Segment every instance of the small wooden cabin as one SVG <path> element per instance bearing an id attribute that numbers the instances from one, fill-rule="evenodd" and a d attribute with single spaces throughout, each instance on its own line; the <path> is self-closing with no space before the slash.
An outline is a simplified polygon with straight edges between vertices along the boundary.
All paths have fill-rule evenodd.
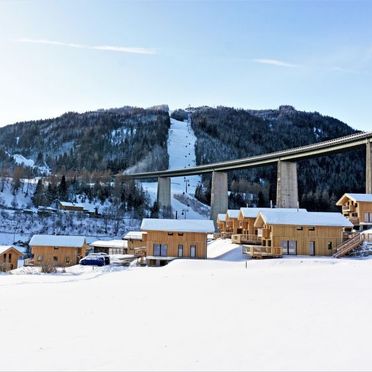
<path id="1" fill-rule="evenodd" d="M 127 254 L 127 241 L 121 240 L 97 240 L 90 244 L 94 251 L 94 253 L 100 253 L 100 252 L 108 254 Z"/>
<path id="2" fill-rule="evenodd" d="M 33 256 L 33 262 L 35 266 L 51 265 L 56 266 L 71 266 L 79 263 L 79 260 L 86 255 L 88 248 L 85 237 L 81 236 L 51 235 L 34 235 L 31 239 L 29 245 L 31 248 L 31 252 Z"/>
<path id="3" fill-rule="evenodd" d="M 343 239 L 343 233 L 345 228 L 351 228 L 353 224 L 340 213 L 322 212 L 276 213 L 272 211 L 263 211 L 259 213 L 254 225 L 258 232 L 258 236 L 261 237 L 261 245 L 263 249 L 270 247 L 275 252 L 280 248 L 283 255 L 301 255 L 324 256 L 330 256 L 334 254 L 338 245 L 342 243 Z"/>
<path id="4" fill-rule="evenodd" d="M 214 223 L 210 220 L 159 219 L 143 219 L 141 227 L 141 230 L 147 232 L 146 251 L 147 255 L 146 259 L 149 266 L 161 266 L 166 264 L 170 261 L 177 258 L 184 258 L 203 259 L 207 258 L 207 233 L 214 233 Z"/>
<path id="5" fill-rule="evenodd" d="M 238 217 L 239 225 L 239 229 L 241 229 L 243 234 L 257 234 L 257 229 L 255 229 L 254 224 L 259 212 L 270 211 L 274 211 L 278 213 L 283 212 L 287 213 L 288 212 L 306 212 L 306 209 L 290 208 L 266 208 L 260 207 L 256 208 L 250 207 L 244 208 L 244 207 L 240 209 Z"/>
<path id="6" fill-rule="evenodd" d="M 372 194 L 366 194 L 346 193 L 337 201 L 336 205 L 342 207 L 342 214 L 347 217 L 357 230 L 362 230 L 370 228 L 372 225 Z"/>
<path id="7" fill-rule="evenodd" d="M 129 254 L 133 254 L 137 256 L 141 256 L 145 254 L 146 253 L 146 249 L 147 233 L 142 231 L 131 231 L 124 235 L 123 240 L 127 242 L 127 253 Z"/>
<path id="8" fill-rule="evenodd" d="M 22 257 L 23 254 L 15 247 L 13 246 L 0 246 L 0 271 L 3 272 L 12 270 L 17 268 L 18 266 L 18 259 Z"/>
<path id="9" fill-rule="evenodd" d="M 62 210 L 78 212 L 84 212 L 84 205 L 77 203 L 60 201 L 58 204 L 58 209 Z"/>
<path id="10" fill-rule="evenodd" d="M 240 229 L 239 228 L 239 223 L 238 218 L 240 210 L 227 210 L 226 217 L 226 232 L 229 233 L 234 234 L 241 233 Z"/>
<path id="11" fill-rule="evenodd" d="M 219 233 L 223 234 L 222 233 L 226 232 L 226 214 L 219 213 L 221 214 L 218 214 L 216 222 L 217 228 L 219 232 Z"/>

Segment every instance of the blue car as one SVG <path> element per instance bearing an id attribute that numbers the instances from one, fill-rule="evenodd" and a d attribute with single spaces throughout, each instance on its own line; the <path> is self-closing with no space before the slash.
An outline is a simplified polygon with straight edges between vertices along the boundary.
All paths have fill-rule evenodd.
<path id="1" fill-rule="evenodd" d="M 78 262 L 82 265 L 100 266 L 104 266 L 105 265 L 105 261 L 104 257 L 96 256 L 87 256 L 83 258 Z"/>

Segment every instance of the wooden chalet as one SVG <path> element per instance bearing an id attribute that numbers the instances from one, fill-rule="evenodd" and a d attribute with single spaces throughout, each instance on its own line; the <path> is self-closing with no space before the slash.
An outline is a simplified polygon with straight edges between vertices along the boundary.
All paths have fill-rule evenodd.
<path id="1" fill-rule="evenodd" d="M 353 224 L 355 229 L 360 230 L 364 230 L 372 227 L 372 194 L 366 194 L 346 193 L 337 201 L 336 205 L 342 207 L 342 214 Z"/>
<path id="2" fill-rule="evenodd" d="M 147 232 L 146 251 L 146 259 L 149 266 L 161 266 L 177 258 L 184 258 L 203 259 L 207 258 L 207 233 L 214 233 L 214 226 L 213 221 L 209 220 L 159 219 L 143 219 L 141 227 L 141 230 Z"/>
<path id="3" fill-rule="evenodd" d="M 97 240 L 90 244 L 90 245 L 93 249 L 94 253 L 100 253 L 100 252 L 108 254 L 127 254 L 127 250 L 128 242 L 123 240 Z"/>
<path id="4" fill-rule="evenodd" d="M 343 242 L 345 228 L 351 229 L 352 225 L 349 220 L 339 213 L 325 212 L 320 212 L 278 213 L 270 210 L 260 212 L 253 227 L 257 228 L 257 233 L 261 240 L 261 246 L 253 245 L 245 247 L 245 253 L 254 257 L 279 257 L 283 255 L 300 255 L 323 256 L 331 256 L 337 251 L 337 247 Z"/>
<path id="5" fill-rule="evenodd" d="M 270 211 L 274 211 L 275 213 L 279 213 L 302 212 L 306 212 L 306 209 L 288 208 L 265 208 L 247 207 L 240 209 L 238 217 L 238 233 L 231 236 L 232 242 L 237 244 L 246 243 L 250 243 L 258 241 L 257 228 L 255 228 L 254 224 L 259 213 L 259 212 Z"/>
<path id="6" fill-rule="evenodd" d="M 228 209 L 226 215 L 226 233 L 230 234 L 230 236 L 233 234 L 241 233 L 239 229 L 239 223 L 238 218 L 240 210 L 234 210 Z"/>
<path id="7" fill-rule="evenodd" d="M 12 270 L 17 268 L 18 266 L 18 262 L 19 258 L 21 258 L 23 254 L 15 247 L 13 246 L 0 246 L 0 271 L 3 272 Z"/>
<path id="8" fill-rule="evenodd" d="M 93 208 L 87 207 L 83 204 L 79 203 L 69 202 L 59 201 L 58 204 L 58 209 L 61 210 L 70 212 L 74 212 L 87 213 L 93 215 L 98 215 L 98 211 L 97 208 Z"/>
<path id="9" fill-rule="evenodd" d="M 226 214 L 222 213 L 221 213 L 217 215 L 216 225 L 217 225 L 218 232 L 222 235 L 226 230 Z"/>
<path id="10" fill-rule="evenodd" d="M 31 248 L 31 252 L 33 256 L 33 264 L 36 266 L 50 265 L 63 267 L 78 264 L 80 259 L 86 255 L 88 248 L 85 237 L 81 236 L 51 235 L 34 235 L 31 239 L 29 245 Z"/>
<path id="11" fill-rule="evenodd" d="M 125 235 L 123 236 L 123 240 L 127 242 L 127 253 L 129 254 L 133 254 L 137 256 L 142 256 L 146 255 L 146 249 L 147 233 L 142 231 L 130 231 Z"/>

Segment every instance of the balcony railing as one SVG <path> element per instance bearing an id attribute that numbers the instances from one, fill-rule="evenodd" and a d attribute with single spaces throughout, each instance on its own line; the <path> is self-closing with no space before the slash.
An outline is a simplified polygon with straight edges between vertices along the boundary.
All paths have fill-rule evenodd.
<path id="1" fill-rule="evenodd" d="M 243 254 L 247 254 L 253 258 L 274 257 L 282 257 L 282 248 L 280 247 L 271 247 L 259 245 L 244 245 L 242 249 Z"/>
<path id="2" fill-rule="evenodd" d="M 257 244 L 262 241 L 261 240 L 257 235 L 253 234 L 233 234 L 231 237 L 232 243 L 239 244 Z"/>

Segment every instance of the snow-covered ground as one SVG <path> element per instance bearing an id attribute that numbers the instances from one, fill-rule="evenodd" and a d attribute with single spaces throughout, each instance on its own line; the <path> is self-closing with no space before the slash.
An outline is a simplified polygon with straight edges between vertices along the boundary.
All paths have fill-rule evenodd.
<path id="1" fill-rule="evenodd" d="M 169 158 L 169 169 L 180 169 L 190 167 L 196 165 L 195 148 L 196 137 L 192 129 L 189 121 L 179 121 L 171 118 L 171 126 L 169 132 L 167 147 Z M 208 207 L 197 201 L 194 197 L 196 187 L 201 181 L 201 176 L 189 176 L 187 177 L 175 177 L 171 179 L 171 190 L 172 196 L 171 200 L 173 213 L 177 213 L 177 218 L 198 219 L 204 219 L 209 218 L 209 211 Z M 156 201 L 157 189 L 157 182 L 142 182 L 143 188 L 148 192 L 152 202 Z M 180 202 L 180 198 L 174 195 L 181 195 L 186 194 L 186 184 L 187 186 L 187 198 L 194 202 L 184 203 Z M 193 209 L 193 204 L 197 205 Z"/>
<path id="2" fill-rule="evenodd" d="M 120 268 L 115 271 L 72 268 L 67 274 L 19 275 L 0 274 L 0 313 L 3 320 L 1 329 L 0 346 L 1 353 L 0 370 L 328 370 L 372 370 L 372 355 L 370 348 L 372 297 L 372 259 L 362 260 L 302 257 L 265 260 L 245 260 L 228 241 L 216 241 L 209 246 L 209 260 L 177 260 L 162 268 Z"/>

